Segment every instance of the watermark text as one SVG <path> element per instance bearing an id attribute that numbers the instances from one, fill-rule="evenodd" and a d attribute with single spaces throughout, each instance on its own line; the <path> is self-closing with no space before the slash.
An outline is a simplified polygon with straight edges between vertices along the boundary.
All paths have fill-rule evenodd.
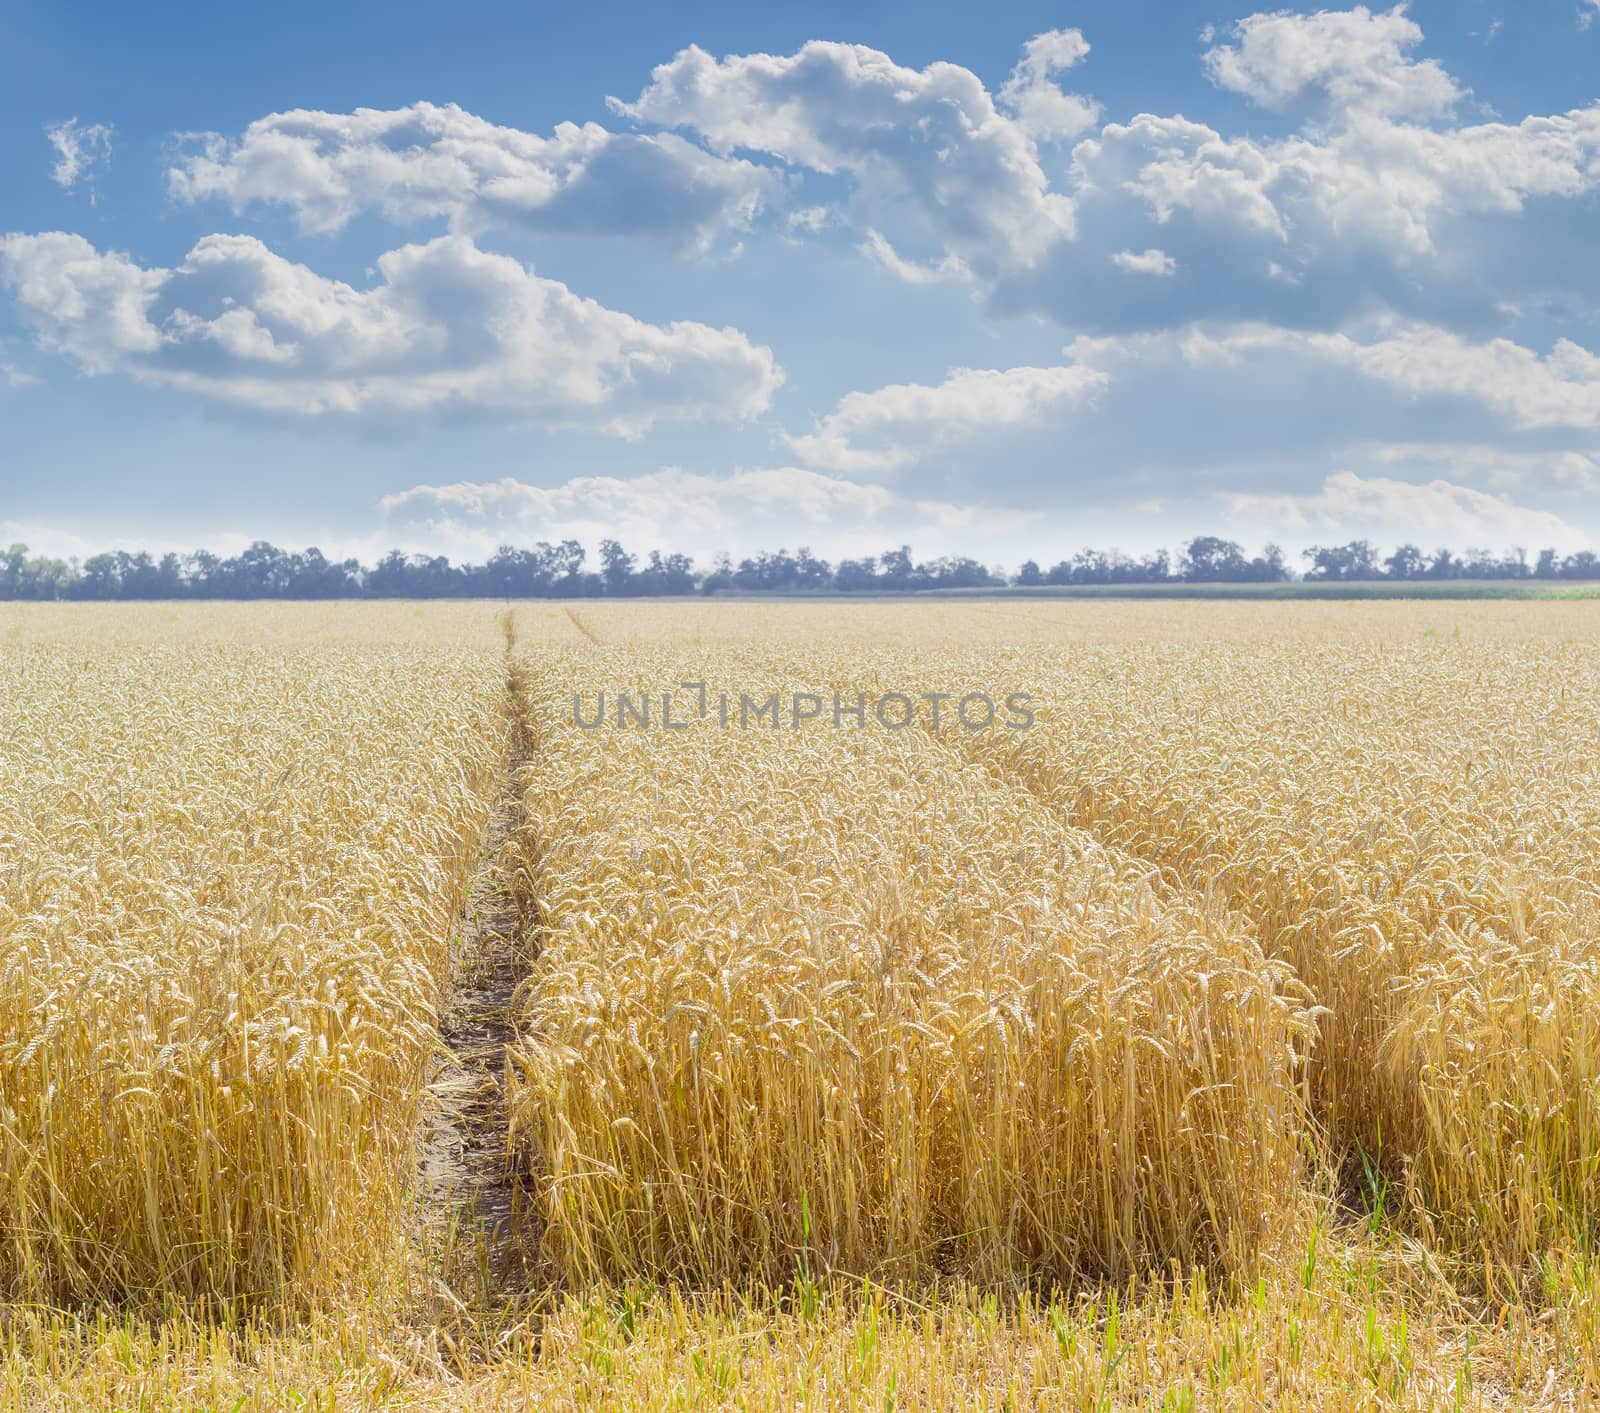
<path id="1" fill-rule="evenodd" d="M 719 729 L 798 730 L 811 725 L 835 729 L 903 729 L 916 725 L 935 731 L 954 726 L 970 730 L 1028 730 L 1035 724 L 1034 693 L 1017 691 L 995 696 L 984 690 L 848 692 L 710 690 L 704 682 L 684 681 L 667 690 L 602 690 L 572 693 L 572 720 L 581 729 L 687 730 L 696 722 L 714 723 Z"/>

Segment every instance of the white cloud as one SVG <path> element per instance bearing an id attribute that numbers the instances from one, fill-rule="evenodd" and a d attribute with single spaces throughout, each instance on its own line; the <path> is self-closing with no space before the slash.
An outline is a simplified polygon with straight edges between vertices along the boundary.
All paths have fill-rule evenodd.
<path id="1" fill-rule="evenodd" d="M 8 549 L 15 544 L 26 545 L 31 556 L 56 559 L 82 558 L 99 551 L 98 547 L 80 534 L 43 523 L 8 520 L 0 520 L 0 550 Z"/>
<path id="2" fill-rule="evenodd" d="M 785 228 L 791 232 L 801 231 L 810 234 L 815 234 L 826 228 L 837 220 L 837 213 L 827 206 L 808 206 L 791 211 L 785 218 Z"/>
<path id="3" fill-rule="evenodd" d="M 903 282 L 915 285 L 926 285 L 966 281 L 971 278 L 971 273 L 958 257 L 948 254 L 937 262 L 920 263 L 904 259 L 880 232 L 869 228 L 866 234 L 867 238 L 857 247 L 874 262 Z"/>
<path id="4" fill-rule="evenodd" d="M 1511 122 L 1416 122 L 1426 112 L 1441 119 L 1458 85 L 1408 52 L 1421 33 L 1404 13 L 1356 11 L 1256 16 L 1212 52 L 1211 67 L 1266 100 L 1322 92 L 1330 104 L 1310 110 L 1298 130 L 1272 139 L 1237 133 L 1178 115 L 1147 113 L 1105 124 L 1073 146 L 1069 168 L 1052 187 L 1073 202 L 1075 238 L 1054 243 L 1034 267 L 1000 274 L 992 298 L 1000 313 L 1043 312 L 1078 330 L 1099 332 L 1178 325 L 1198 318 L 1263 319 L 1330 329 L 1386 308 L 1435 322 L 1472 321 L 1485 328 L 1499 305 L 1600 309 L 1600 278 L 1578 231 L 1578 203 L 1600 192 L 1600 104 Z M 1104 263 L 1117 252 L 1158 248 L 1175 259 L 1179 278 L 1131 298 L 1126 286 L 1103 278 Z"/>
<path id="5" fill-rule="evenodd" d="M 1283 11 L 1254 14 L 1231 27 L 1237 45 L 1224 44 L 1208 49 L 1203 60 L 1213 83 L 1275 110 L 1310 96 L 1322 97 L 1336 115 L 1353 113 L 1431 119 L 1449 114 L 1464 92 L 1435 60 L 1412 61 L 1408 53 L 1424 38 L 1420 27 L 1406 15 L 1403 4 L 1377 14 L 1361 4 L 1348 11 L 1320 11 L 1310 16 Z"/>
<path id="6" fill-rule="evenodd" d="M 981 500 L 1056 510 L 1125 497 L 1168 501 L 1229 489 L 1306 494 L 1334 470 L 1372 471 L 1394 479 L 1463 481 L 1549 497 L 1590 486 L 1596 426 L 1600 426 L 1600 374 L 1592 354 L 1567 342 L 1542 353 L 1505 340 L 1472 341 L 1432 325 L 1387 323 L 1340 335 L 1242 322 L 1073 340 L 1059 366 L 955 371 L 937 385 L 905 384 L 849 393 L 806 431 L 786 438 L 803 464 L 869 478 L 916 468 L 918 482 Z M 1450 427 L 1456 441 L 1436 437 L 1439 427 Z"/>
<path id="7" fill-rule="evenodd" d="M 1039 140 L 1071 140 L 1094 126 L 1101 113 L 1100 103 L 1082 96 L 1064 93 L 1053 80 L 1054 75 L 1081 64 L 1091 50 L 1079 29 L 1062 29 L 1042 33 L 1027 42 L 1021 58 L 998 93 L 999 105 L 1012 114 L 1028 133 Z"/>
<path id="8" fill-rule="evenodd" d="M 1281 166 L 1272 154 L 1247 140 L 1229 141 L 1211 127 L 1182 118 L 1140 114 L 1126 124 L 1107 123 L 1097 137 L 1080 142 L 1073 152 L 1073 179 L 1080 193 L 1104 204 L 1131 196 L 1143 204 L 1158 226 L 1165 226 L 1179 210 L 1191 212 L 1219 225 L 1281 239 L 1286 235 L 1285 221 L 1274 198 Z"/>
<path id="9" fill-rule="evenodd" d="M 1361 239 L 1417 269 L 1420 257 L 1436 255 L 1440 225 L 1451 218 L 1519 213 L 1530 198 L 1576 198 L 1600 188 L 1600 109 L 1599 105 L 1558 116 L 1528 118 L 1515 125 L 1494 123 L 1440 130 L 1367 118 L 1327 135 L 1299 136 L 1267 143 L 1225 137 L 1213 128 L 1186 119 L 1143 114 L 1124 124 L 1109 124 L 1074 149 L 1075 200 L 1112 211 L 1132 196 L 1160 229 L 1184 213 L 1196 222 L 1190 239 L 1213 248 L 1243 236 L 1279 249 L 1284 257 L 1309 266 L 1344 253 L 1351 239 Z M 1124 212 L 1118 223 L 1132 226 L 1135 213 Z M 1418 272 L 1425 275 L 1438 267 L 1435 260 Z"/>
<path id="10" fill-rule="evenodd" d="M 1445 468 L 1450 476 L 1467 475 L 1501 489 L 1532 489 L 1560 492 L 1582 492 L 1600 489 L 1600 455 L 1572 449 L 1526 450 L 1483 444 L 1401 443 L 1373 447 L 1370 458 L 1379 465 L 1410 468 L 1423 467 Z"/>
<path id="11" fill-rule="evenodd" d="M 939 385 L 902 384 L 849 394 L 806 435 L 787 437 L 790 445 L 807 463 L 843 472 L 878 472 L 902 469 L 935 450 L 1004 430 L 1037 426 L 1061 411 L 1082 405 L 1110 381 L 1100 369 L 1073 364 L 1056 367 L 1019 367 L 1003 370 L 956 369 Z"/>
<path id="12" fill-rule="evenodd" d="M 1164 277 L 1171 277 L 1177 269 L 1177 261 L 1160 249 L 1152 248 L 1138 253 L 1125 249 L 1112 255 L 1112 263 L 1126 272 Z"/>
<path id="13" fill-rule="evenodd" d="M 81 180 L 90 180 L 93 201 L 92 180 L 94 174 L 108 165 L 111 157 L 113 130 L 108 124 L 81 125 L 75 116 L 63 122 L 47 125 L 44 131 L 57 156 L 51 170 L 51 180 L 70 193 Z"/>
<path id="14" fill-rule="evenodd" d="M 13 289 L 20 314 L 43 346 L 71 357 L 89 372 L 122 370 L 146 381 L 174 386 L 250 408 L 307 416 L 375 411 L 489 411 L 559 425 L 587 425 L 616 436 L 638 436 L 660 419 L 747 419 L 763 412 L 782 378 L 769 349 L 754 345 L 738 330 L 685 322 L 654 326 L 580 297 L 559 282 L 538 276 L 513 259 L 480 250 L 464 235 L 391 250 L 377 261 L 382 284 L 362 291 L 282 258 L 251 237 L 214 235 L 201 239 L 177 269 L 142 269 L 125 255 L 99 252 L 80 236 L 58 233 L 0 236 L 0 283 Z"/>
<path id="15" fill-rule="evenodd" d="M 334 233 L 363 211 L 377 211 L 397 223 L 446 218 L 457 232 L 512 226 L 585 233 L 654 235 L 702 249 L 722 230 L 746 228 L 763 205 L 782 197 L 783 180 L 775 171 L 741 160 L 713 155 L 673 135 L 617 134 L 597 124 L 560 123 L 549 138 L 494 124 L 455 106 L 420 102 L 395 110 L 358 109 L 347 114 L 302 110 L 273 114 L 253 122 L 236 142 L 214 133 L 197 135 L 199 150 L 183 155 L 168 172 L 169 192 L 179 202 L 222 199 L 237 213 L 262 202 L 290 206 L 303 233 Z"/>
<path id="16" fill-rule="evenodd" d="M 1358 124 L 1323 148 L 1302 140 L 1281 150 L 1287 173 L 1307 192 L 1335 235 L 1343 228 L 1371 231 L 1391 244 L 1420 255 L 1433 251 L 1433 228 L 1441 216 L 1521 213 L 1527 200 L 1544 197 L 1577 198 L 1600 188 L 1600 109 L 1599 105 L 1562 115 L 1526 118 L 1517 124 L 1487 123 L 1440 131 L 1416 126 L 1379 123 Z"/>
<path id="17" fill-rule="evenodd" d="M 161 337 L 146 315 L 168 272 L 143 270 L 126 256 L 115 252 L 102 253 L 81 236 L 57 232 L 37 236 L 9 235 L 0 238 L 0 282 L 14 293 L 23 321 L 31 325 L 42 347 L 70 356 L 89 373 L 105 373 L 133 358 L 154 355 L 160 349 Z"/>
<path id="18" fill-rule="evenodd" d="M 469 413 L 639 437 L 663 419 L 760 417 L 782 379 L 771 352 L 732 329 L 644 322 L 597 304 L 474 241 L 476 232 L 641 232 L 681 248 L 770 243 L 725 276 L 735 287 L 814 238 L 859 252 L 903 285 L 968 285 L 997 322 L 939 321 L 965 301 L 938 290 L 923 321 L 886 316 L 864 278 L 848 286 L 854 321 L 892 318 L 881 357 L 906 340 L 934 340 L 935 369 L 963 363 L 936 385 L 889 381 L 919 374 L 878 367 L 786 442 L 809 470 L 584 478 L 547 490 L 515 482 L 415 488 L 390 523 L 487 538 L 499 523 L 583 526 L 649 543 L 648 517 L 666 515 L 712 543 L 759 524 L 761 544 L 794 540 L 811 504 L 839 536 L 858 518 L 875 543 L 893 537 L 893 518 L 979 513 L 852 483 L 915 467 L 915 485 L 960 500 L 1047 509 L 1076 536 L 1144 505 L 1149 534 L 1191 531 L 1224 491 L 1316 530 L 1383 509 L 1434 517 L 1549 513 L 1585 521 L 1600 477 L 1600 345 L 1591 334 L 1600 291 L 1583 211 L 1600 193 L 1600 104 L 1550 116 L 1458 124 L 1469 91 L 1422 51 L 1422 33 L 1407 10 L 1256 14 L 1206 40 L 1205 71 L 1226 91 L 1293 116 L 1252 137 L 1244 104 L 1224 99 L 1240 126 L 1144 113 L 1098 127 L 1098 105 L 1063 88 L 1090 48 L 1073 28 L 1035 35 L 996 91 L 954 62 L 910 68 L 867 46 L 812 42 L 787 55 L 680 53 L 657 69 L 634 103 L 611 102 L 639 131 L 566 123 L 535 136 L 446 105 L 271 114 L 240 132 L 194 137 L 167 176 L 173 198 L 246 210 L 277 203 L 308 233 L 336 232 L 361 215 L 450 227 L 450 236 L 392 251 L 351 284 L 325 278 L 246 237 L 208 236 L 166 270 L 59 233 L 0 240 L 0 280 L 38 343 L 94 373 L 117 372 L 296 420 L 328 414 Z M 73 122 L 56 148 L 81 191 L 104 140 Z M 1078 334 L 1060 367 L 1022 318 L 1043 312 Z M 803 259 L 771 311 L 775 336 L 814 275 Z M 0 389 L 41 361 L 0 347 Z M 972 339 L 1013 333 L 1012 357 L 972 356 Z M 693 288 L 724 277 L 707 261 Z M 687 436 L 668 455 L 699 455 Z"/>
<path id="19" fill-rule="evenodd" d="M 507 477 L 497 481 L 418 486 L 380 501 L 384 541 L 482 560 L 501 544 L 573 538 L 592 547 L 609 535 L 637 553 L 654 549 L 688 553 L 704 566 L 720 551 L 738 555 L 803 544 L 825 556 L 872 554 L 908 538 L 922 554 L 975 552 L 996 535 L 1009 535 L 1025 522 L 1020 514 L 912 497 L 803 469 L 786 467 L 710 475 L 669 468 L 632 479 L 586 475 L 546 489 Z"/>
<path id="20" fill-rule="evenodd" d="M 1580 0 L 1580 8 L 1577 19 L 1578 29 L 1587 31 L 1595 22 L 1596 18 L 1600 16 L 1600 0 Z"/>
<path id="21" fill-rule="evenodd" d="M 982 82 L 966 68 L 942 61 L 919 70 L 898 66 L 885 54 L 864 46 L 812 41 L 790 56 L 755 54 L 716 58 L 693 45 L 653 71 L 650 84 L 632 104 L 610 99 L 613 110 L 642 122 L 694 130 L 717 152 L 756 151 L 822 174 L 848 176 L 854 183 L 853 214 L 859 227 L 878 231 L 911 261 L 952 255 L 981 278 L 1030 266 L 1073 229 L 1071 203 L 1050 189 L 1027 128 L 999 112 Z"/>
<path id="22" fill-rule="evenodd" d="M 1009 428 L 996 417 L 978 434 L 939 441 L 936 413 L 913 403 L 887 434 L 874 428 L 870 394 L 857 418 L 837 417 L 816 429 L 822 450 L 841 471 L 882 469 L 877 463 L 915 458 L 917 482 L 953 496 L 1083 515 L 1117 501 L 1161 500 L 1176 516 L 1166 533 L 1182 534 L 1205 520 L 1219 492 L 1307 495 L 1337 471 L 1417 482 L 1441 479 L 1501 493 L 1599 530 L 1589 481 L 1600 445 L 1581 402 L 1585 390 L 1550 352 L 1460 339 L 1444 330 L 1414 325 L 1367 326 L 1357 337 L 1254 324 L 1218 324 L 1073 340 L 1063 362 L 1101 380 L 1089 399 L 1047 410 L 1030 425 Z"/>
<path id="23" fill-rule="evenodd" d="M 130 553 L 147 553 L 157 560 L 167 553 L 185 554 L 201 547 L 222 556 L 235 555 L 245 550 L 258 535 L 212 529 L 200 531 L 191 536 L 172 537 L 167 527 L 150 534 L 119 528 L 113 531 L 87 527 L 80 521 L 70 529 L 47 521 L 0 520 L 0 551 L 20 542 L 27 547 L 30 557 L 80 561 L 97 554 L 121 550 Z"/>
<path id="24" fill-rule="evenodd" d="M 1002 311 L 1042 310 L 1079 329 L 1173 324 L 1197 317 L 1273 317 L 1293 289 L 1294 320 L 1335 328 L 1346 314 L 1385 304 L 1436 319 L 1440 304 L 1548 297 L 1552 270 L 1508 220 L 1539 199 L 1575 200 L 1600 190 L 1600 104 L 1562 114 L 1455 126 L 1438 124 L 1467 92 L 1434 61 L 1414 57 L 1423 33 L 1404 9 L 1252 14 L 1205 52 L 1205 66 L 1217 83 L 1274 107 L 1319 99 L 1300 131 L 1273 139 L 1234 136 L 1178 115 L 1141 114 L 1098 128 L 1099 105 L 1060 89 L 1055 78 L 1084 61 L 1089 45 L 1075 28 L 1036 34 L 996 95 L 957 63 L 910 68 L 869 47 L 814 41 L 789 54 L 712 55 L 692 46 L 658 67 L 635 102 L 607 101 L 636 123 L 683 130 L 713 151 L 668 132 L 615 133 L 597 124 L 561 124 L 545 137 L 494 124 L 452 105 L 271 114 L 233 140 L 209 134 L 168 173 L 177 199 L 221 198 L 237 211 L 261 202 L 287 203 L 305 231 L 335 231 L 363 210 L 401 221 L 441 219 L 463 233 L 498 227 L 653 234 L 693 249 L 752 225 L 763 208 L 798 203 L 773 225 L 788 238 L 848 224 L 862 253 L 900 280 L 920 285 L 961 279 L 993 292 Z M 1098 279 L 1106 260 L 1154 248 L 1172 257 L 1183 277 L 1131 301 L 1124 287 Z M 1078 138 L 1068 163 L 1040 160 L 1040 144 Z"/>
<path id="25" fill-rule="evenodd" d="M 11 340 L 0 337 L 0 381 L 9 387 L 20 388 L 37 384 L 39 380 L 35 374 L 20 366 L 14 359 Z"/>
<path id="26" fill-rule="evenodd" d="M 1259 532 L 1284 533 L 1315 539 L 1320 533 L 1339 540 L 1370 538 L 1389 544 L 1409 540 L 1455 547 L 1575 549 L 1587 544 L 1587 536 L 1555 514 L 1518 505 L 1501 497 L 1439 479 L 1421 483 L 1342 472 L 1329 476 L 1319 491 L 1308 495 L 1227 494 L 1223 497 L 1230 519 Z"/>
<path id="27" fill-rule="evenodd" d="M 1300 353 L 1331 364 L 1342 365 L 1411 395 L 1456 397 L 1474 400 L 1522 428 L 1600 428 L 1600 357 L 1568 339 L 1558 339 L 1545 355 L 1503 338 L 1474 342 L 1438 327 L 1413 324 L 1364 342 L 1345 334 L 1310 333 L 1267 326 L 1238 327 L 1216 336 L 1197 330 L 1186 340 L 1186 356 L 1194 362 L 1235 359 L 1243 353 Z"/>

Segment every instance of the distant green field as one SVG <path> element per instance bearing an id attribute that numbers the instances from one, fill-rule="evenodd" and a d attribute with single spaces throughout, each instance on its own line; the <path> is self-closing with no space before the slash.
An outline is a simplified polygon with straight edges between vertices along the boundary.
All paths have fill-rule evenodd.
<path id="1" fill-rule="evenodd" d="M 1508 580 L 1450 580 L 1442 581 L 1295 582 L 1260 584 L 1157 584 L 1049 586 L 1000 590 L 1008 596 L 1048 598 L 1104 598 L 1337 599 L 1584 599 L 1600 597 L 1600 584 L 1584 583 L 1565 584 Z"/>
<path id="2" fill-rule="evenodd" d="M 872 591 L 851 594 L 831 592 L 824 595 L 720 591 L 714 597 L 725 599 L 825 598 L 830 600 L 949 599 L 997 598 L 1020 599 L 1161 599 L 1334 600 L 1411 599 L 1424 600 L 1498 599 L 1517 600 L 1540 599 L 1567 600 L 1600 598 L 1600 582 L 1553 583 L 1510 580 L 1450 580 L 1446 581 L 1406 581 L 1247 583 L 1177 583 L 940 589 L 903 593 Z"/>

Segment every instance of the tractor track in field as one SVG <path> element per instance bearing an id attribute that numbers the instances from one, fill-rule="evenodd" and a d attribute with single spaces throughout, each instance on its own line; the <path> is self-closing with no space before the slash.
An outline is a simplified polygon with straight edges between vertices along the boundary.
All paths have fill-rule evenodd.
<path id="1" fill-rule="evenodd" d="M 508 627 L 507 669 L 511 735 L 499 799 L 489 826 L 474 881 L 458 922 L 457 942 L 438 1024 L 440 1054 L 427 1085 L 427 1107 L 420 1135 L 419 1178 L 426 1226 L 440 1249 L 446 1286 L 488 1282 L 497 1297 L 519 1288 L 531 1267 L 538 1233 L 525 1184 L 512 1163 L 507 1086 L 508 1050 L 516 1041 L 515 1002 L 537 948 L 537 907 L 516 873 L 523 812 L 518 778 L 531 750 L 511 632 Z"/>
<path id="2" fill-rule="evenodd" d="M 567 606 L 564 611 L 574 628 L 590 643 L 603 646 L 603 640 L 595 634 L 575 610 Z"/>

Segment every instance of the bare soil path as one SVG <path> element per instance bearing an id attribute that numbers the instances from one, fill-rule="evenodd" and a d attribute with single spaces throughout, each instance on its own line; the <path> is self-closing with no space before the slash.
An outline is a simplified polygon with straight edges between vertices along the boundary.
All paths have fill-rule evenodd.
<path id="1" fill-rule="evenodd" d="M 479 1298 L 497 1298 L 518 1288 L 531 1268 L 532 1226 L 525 1211 L 526 1195 L 510 1161 L 506 1078 L 507 1054 L 516 1037 L 514 1009 L 517 992 L 531 965 L 537 945 L 532 902 L 516 888 L 517 842 L 523 821 L 518 777 L 530 748 L 520 716 L 513 642 L 508 628 L 508 668 L 512 729 L 502 789 L 473 885 L 459 921 L 451 973 L 439 1020 L 441 1053 L 428 1086 L 428 1102 L 421 1133 L 420 1171 L 422 1202 L 430 1240 L 439 1242 L 446 1285 L 457 1289 L 467 1277 Z"/>

